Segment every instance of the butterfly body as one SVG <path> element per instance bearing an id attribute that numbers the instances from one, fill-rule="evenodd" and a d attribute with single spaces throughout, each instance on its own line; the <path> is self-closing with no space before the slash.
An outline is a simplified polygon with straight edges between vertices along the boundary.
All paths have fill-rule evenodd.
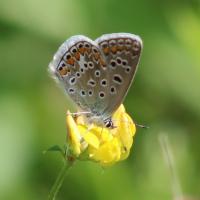
<path id="1" fill-rule="evenodd" d="M 98 125 L 113 128 L 114 126 L 111 117 L 112 115 L 123 101 L 135 75 L 142 48 L 142 42 L 139 36 L 127 33 L 118 33 L 114 34 L 107 34 L 100 37 L 94 41 L 84 36 L 80 35 L 71 37 L 67 41 L 63 43 L 54 56 L 53 61 L 50 63 L 49 68 L 54 77 L 64 86 L 66 92 L 75 103 L 80 111 L 86 112 L 88 113 L 84 116 L 87 123 L 94 123 Z"/>

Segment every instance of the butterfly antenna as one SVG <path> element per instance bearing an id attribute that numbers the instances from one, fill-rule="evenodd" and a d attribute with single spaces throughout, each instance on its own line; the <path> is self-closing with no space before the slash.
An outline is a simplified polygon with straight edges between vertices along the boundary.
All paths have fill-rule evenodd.
<path id="1" fill-rule="evenodd" d="M 74 113 L 67 112 L 66 115 L 72 115 L 73 117 L 77 117 L 81 115 L 84 115 L 91 114 L 91 112 L 84 111 L 86 112 L 82 111 L 84 112 L 72 112 Z"/>
<path id="2" fill-rule="evenodd" d="M 135 123 L 136 126 L 140 128 L 149 129 L 151 127 L 148 126 Z"/>
<path id="3" fill-rule="evenodd" d="M 151 128 L 149 126 L 138 124 L 134 122 L 131 123 L 131 122 L 125 120 L 121 121 L 122 120 L 115 120 L 115 119 L 112 121 L 118 122 L 118 121 L 126 123 L 130 124 L 129 125 L 133 123 L 133 125 L 134 123 L 137 127 L 146 129 Z M 117 126 L 113 126 L 113 128 L 117 128 Z"/>

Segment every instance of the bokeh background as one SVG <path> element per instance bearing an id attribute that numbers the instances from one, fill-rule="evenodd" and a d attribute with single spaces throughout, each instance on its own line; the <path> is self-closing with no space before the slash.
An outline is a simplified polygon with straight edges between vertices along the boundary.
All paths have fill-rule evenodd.
<path id="1" fill-rule="evenodd" d="M 127 160 L 105 170 L 92 162 L 77 162 L 68 175 L 58 196 L 59 200 L 69 199 L 118 200 L 151 200 L 159 199 L 166 200 L 174 198 L 172 190 L 173 178 L 163 156 L 161 147 L 158 140 L 160 133 L 168 136 L 175 163 L 174 167 L 184 195 L 198 199 L 200 195 L 200 48 L 200 2 L 196 0 L 185 1 L 133 0 L 56 0 L 0 0 L 0 199 L 11 200 L 16 199 L 24 200 L 47 199 L 48 193 L 62 165 L 60 154 L 53 153 L 43 154 L 42 151 L 55 144 L 63 145 L 66 137 L 65 114 L 69 104 L 64 94 L 50 77 L 47 71 L 47 67 L 59 45 L 70 36 L 78 34 L 86 35 L 94 39 L 105 33 L 122 32 L 128 32 L 140 35 L 144 42 L 144 48 L 139 68 L 133 85 L 130 90 L 124 103 L 128 112 L 138 123 L 150 126 L 148 130 L 138 128 L 131 154 Z"/>

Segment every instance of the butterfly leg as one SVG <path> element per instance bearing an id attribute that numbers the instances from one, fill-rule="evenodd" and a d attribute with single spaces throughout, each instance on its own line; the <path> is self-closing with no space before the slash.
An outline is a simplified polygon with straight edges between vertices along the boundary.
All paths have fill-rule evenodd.
<path id="1" fill-rule="evenodd" d="M 73 115 L 71 116 L 75 118 L 81 115 L 85 115 L 90 114 L 92 113 L 88 111 L 89 112 L 85 111 L 79 111 L 81 112 L 76 112 L 70 113 L 72 112 L 67 112 L 66 115 Z"/>

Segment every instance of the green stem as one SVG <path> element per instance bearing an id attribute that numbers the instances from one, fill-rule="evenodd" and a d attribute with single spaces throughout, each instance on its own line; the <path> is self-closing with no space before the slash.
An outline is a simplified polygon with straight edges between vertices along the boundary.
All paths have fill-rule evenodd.
<path id="1" fill-rule="evenodd" d="M 72 166 L 74 161 L 72 160 L 66 160 L 65 159 L 64 164 L 58 175 L 58 176 L 50 192 L 48 198 L 48 200 L 55 200 L 58 193 L 61 187 L 65 177 L 67 173 Z"/>

